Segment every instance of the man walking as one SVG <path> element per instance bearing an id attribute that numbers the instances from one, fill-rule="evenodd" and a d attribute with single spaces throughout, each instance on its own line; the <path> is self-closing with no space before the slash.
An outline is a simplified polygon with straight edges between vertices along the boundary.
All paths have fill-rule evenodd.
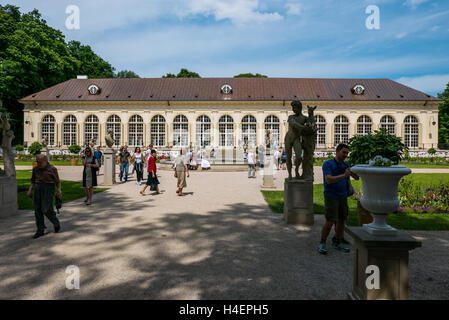
<path id="1" fill-rule="evenodd" d="M 248 178 L 256 178 L 256 157 L 254 151 L 251 149 L 248 154 L 248 160 L 247 158 L 248 166 Z"/>
<path id="2" fill-rule="evenodd" d="M 322 254 L 327 254 L 326 243 L 327 238 L 334 224 L 335 224 L 335 235 L 332 241 L 332 246 L 336 249 L 348 253 L 350 249 L 342 245 L 348 243 L 344 238 L 344 225 L 348 215 L 347 191 L 351 176 L 358 181 L 359 176 L 350 170 L 350 166 L 345 160 L 349 153 L 349 147 L 343 143 L 337 146 L 335 159 L 328 160 L 324 163 L 322 168 L 323 172 L 325 207 L 325 215 L 326 221 L 321 232 L 321 240 L 317 251 Z"/>
<path id="3" fill-rule="evenodd" d="M 127 182 L 128 178 L 128 173 L 131 160 L 131 156 L 129 152 L 127 150 L 127 146 L 124 146 L 122 151 L 121 151 L 119 155 L 120 170 L 120 174 L 119 177 L 121 182 L 123 178 L 123 174 L 125 173 L 125 182 Z"/>
<path id="4" fill-rule="evenodd" d="M 55 190 L 55 184 L 57 188 L 57 196 L 60 200 L 62 196 L 61 191 L 61 185 L 57 169 L 53 166 L 49 164 L 47 156 L 43 154 L 40 154 L 36 156 L 37 165 L 32 172 L 31 184 L 27 193 L 28 197 L 33 198 L 33 188 L 34 190 L 34 201 L 35 215 L 37 230 L 33 238 L 36 239 L 44 235 L 45 224 L 44 223 L 44 214 L 54 226 L 55 233 L 60 232 L 60 224 L 53 207 L 53 201 Z"/>

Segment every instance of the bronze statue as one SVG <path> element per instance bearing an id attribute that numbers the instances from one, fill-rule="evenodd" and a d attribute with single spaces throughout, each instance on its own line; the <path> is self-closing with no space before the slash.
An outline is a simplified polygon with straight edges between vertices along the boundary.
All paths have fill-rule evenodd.
<path id="1" fill-rule="evenodd" d="M 110 128 L 106 131 L 109 133 L 105 136 L 106 144 L 111 149 L 115 142 L 114 139 L 114 133 L 112 129 L 113 128 Z"/>
<path id="2" fill-rule="evenodd" d="M 292 109 L 295 114 L 288 117 L 289 129 L 285 137 L 285 145 L 287 156 L 288 179 L 292 179 L 291 168 L 292 170 L 292 153 L 294 148 L 295 154 L 295 179 L 302 179 L 311 177 L 308 172 L 310 165 L 310 140 L 316 132 L 316 125 L 314 125 L 314 119 L 309 119 L 302 114 L 302 104 L 300 100 L 296 100 L 291 102 Z M 304 146 L 308 148 L 307 160 L 306 165 L 307 171 L 305 176 L 300 177 L 299 172 L 299 167 L 303 161 L 302 155 L 303 147 Z M 312 177 L 313 175 L 313 149 L 312 151 Z M 315 110 L 316 107 L 312 108 L 308 107 L 309 108 Z M 304 171 L 304 163 L 303 165 L 303 173 Z"/>
<path id="3" fill-rule="evenodd" d="M 310 128 L 302 137 L 301 145 L 303 150 L 303 154 L 302 167 L 303 171 L 300 179 L 309 180 L 313 180 L 313 172 L 314 152 L 316 144 L 317 132 L 317 128 L 314 113 L 316 106 L 314 107 L 307 106 L 308 110 L 307 126 Z"/>
<path id="4" fill-rule="evenodd" d="M 14 138 L 14 134 L 9 123 L 8 117 L 6 113 L 0 113 L 0 128 L 2 131 L 2 148 L 3 152 L 4 170 L 2 174 L 8 177 L 16 177 L 16 172 L 14 162 L 14 158 L 15 156 L 13 152 L 12 145 L 12 141 Z"/>

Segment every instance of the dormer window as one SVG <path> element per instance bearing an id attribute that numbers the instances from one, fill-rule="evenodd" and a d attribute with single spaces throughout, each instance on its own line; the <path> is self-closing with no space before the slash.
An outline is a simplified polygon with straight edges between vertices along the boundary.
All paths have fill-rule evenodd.
<path id="1" fill-rule="evenodd" d="M 101 92 L 100 88 L 96 85 L 92 85 L 90 86 L 89 86 L 88 90 L 91 95 L 96 95 L 100 93 Z"/>
<path id="2" fill-rule="evenodd" d="M 232 94 L 233 89 L 232 88 L 230 85 L 226 84 L 222 86 L 221 89 L 221 93 L 226 94 Z"/>
<path id="3" fill-rule="evenodd" d="M 359 84 L 355 86 L 354 86 L 352 90 L 353 94 L 359 95 L 363 95 L 365 91 L 365 87 Z"/>

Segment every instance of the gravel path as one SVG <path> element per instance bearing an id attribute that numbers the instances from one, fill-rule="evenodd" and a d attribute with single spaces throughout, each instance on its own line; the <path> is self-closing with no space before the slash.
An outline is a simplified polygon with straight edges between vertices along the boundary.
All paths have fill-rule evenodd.
<path id="1" fill-rule="evenodd" d="M 47 221 L 50 233 L 37 240 L 30 239 L 35 230 L 33 211 L 23 211 L 16 216 L 0 220 L 0 299 L 345 299 L 352 286 L 353 254 L 344 254 L 331 249 L 328 256 L 321 256 L 315 250 L 324 216 L 316 215 L 314 227 L 287 226 L 280 215 L 272 213 L 264 201 L 260 191 L 262 178 L 259 174 L 256 179 L 248 179 L 245 172 L 193 172 L 188 180 L 187 196 L 182 198 L 175 195 L 176 181 L 168 170 L 159 172 L 163 194 L 140 196 L 134 180 L 124 184 L 119 184 L 107 191 L 94 196 L 94 204 L 86 207 L 81 200 L 65 204 L 61 217 L 63 233 L 53 234 L 51 224 Z M 423 246 L 410 253 L 410 299 L 449 299 L 449 232 L 420 232 L 410 232 L 423 242 Z M 67 290 L 65 268 L 70 265 L 77 265 L 81 271 L 81 290 Z M 60 167 L 60 174 L 63 179 L 80 180 L 80 168 Z M 285 170 L 275 174 L 277 188 L 281 189 Z"/>

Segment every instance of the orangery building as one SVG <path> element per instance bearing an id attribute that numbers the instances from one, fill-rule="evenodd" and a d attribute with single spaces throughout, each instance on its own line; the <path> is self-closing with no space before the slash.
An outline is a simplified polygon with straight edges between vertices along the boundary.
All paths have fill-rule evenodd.
<path id="1" fill-rule="evenodd" d="M 24 104 L 24 139 L 27 146 L 46 137 L 50 148 L 64 149 L 73 144 L 83 145 L 94 139 L 97 146 L 105 146 L 105 136 L 109 127 L 114 131 L 115 146 L 127 145 L 131 147 L 153 145 L 163 150 L 175 147 L 199 146 L 214 148 L 232 148 L 247 144 L 259 145 L 264 143 L 268 128 L 275 143 L 281 147 L 288 128 L 287 118 L 292 112 L 291 101 L 300 99 L 303 103 L 303 113 L 307 115 L 307 105 L 317 106 L 314 114 L 318 128 L 316 150 L 332 150 L 339 142 L 346 142 L 354 135 L 365 135 L 380 128 L 384 128 L 403 139 L 404 143 L 412 150 L 425 150 L 438 145 L 438 106 L 441 100 L 388 79 L 313 79 L 291 78 L 172 78 L 134 79 L 89 79 L 85 77 L 78 77 L 31 95 L 19 101 Z"/>

